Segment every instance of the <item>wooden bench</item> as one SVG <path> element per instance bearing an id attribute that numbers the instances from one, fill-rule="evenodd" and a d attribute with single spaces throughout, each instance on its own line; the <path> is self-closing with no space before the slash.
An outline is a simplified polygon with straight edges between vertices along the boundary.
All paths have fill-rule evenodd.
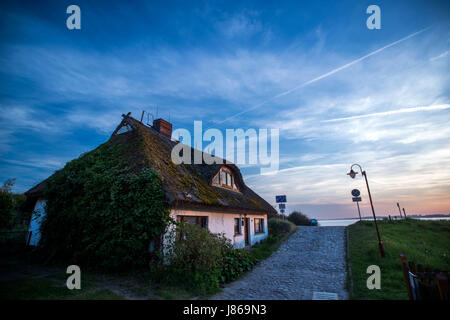
<path id="1" fill-rule="evenodd" d="M 449 300 L 450 294 L 448 283 L 448 272 L 437 269 L 432 270 L 430 267 L 424 267 L 420 264 L 415 265 L 412 261 L 408 261 L 405 255 L 401 253 L 400 258 L 405 282 L 410 300 Z"/>

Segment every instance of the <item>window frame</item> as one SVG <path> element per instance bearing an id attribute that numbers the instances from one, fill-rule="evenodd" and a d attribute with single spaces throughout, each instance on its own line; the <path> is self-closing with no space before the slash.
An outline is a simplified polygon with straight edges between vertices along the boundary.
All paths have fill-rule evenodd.
<path id="1" fill-rule="evenodd" d="M 185 218 L 187 217 L 191 218 L 195 218 L 195 225 L 197 225 L 201 228 L 207 229 L 208 231 L 209 223 L 209 216 L 202 216 L 184 215 L 177 215 L 177 222 L 183 222 L 188 223 Z"/>
<path id="2" fill-rule="evenodd" d="M 235 237 L 237 235 L 242 235 L 242 227 L 241 218 L 234 218 L 234 233 Z"/>
<path id="3" fill-rule="evenodd" d="M 254 226 L 255 234 L 261 234 L 265 233 L 264 222 L 264 218 L 254 218 Z M 259 227 L 257 230 L 257 221 L 259 221 Z"/>
<path id="4" fill-rule="evenodd" d="M 235 177 L 233 173 L 229 168 L 225 167 L 221 167 L 217 173 L 213 177 L 211 181 L 211 184 L 215 186 L 225 188 L 233 191 L 240 192 L 240 191 L 236 184 Z M 216 181 L 218 177 L 219 182 L 217 183 Z"/>

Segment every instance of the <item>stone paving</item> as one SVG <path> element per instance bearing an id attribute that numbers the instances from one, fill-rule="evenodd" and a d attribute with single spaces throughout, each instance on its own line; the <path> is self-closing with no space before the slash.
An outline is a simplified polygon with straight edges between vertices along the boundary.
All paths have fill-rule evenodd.
<path id="1" fill-rule="evenodd" d="M 253 299 L 276 300 L 311 300 L 314 292 L 326 292 L 338 294 L 338 299 L 348 299 L 348 293 L 346 289 L 346 256 L 345 227 L 301 227 L 273 253 L 270 257 L 259 264 L 250 272 L 240 279 L 227 285 L 221 292 L 210 298 L 213 299 L 224 299 L 249 300 Z"/>

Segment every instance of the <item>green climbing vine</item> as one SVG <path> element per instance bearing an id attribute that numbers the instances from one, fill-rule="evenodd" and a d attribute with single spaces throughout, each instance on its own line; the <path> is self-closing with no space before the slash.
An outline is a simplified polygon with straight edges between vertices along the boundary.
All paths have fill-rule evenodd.
<path id="1" fill-rule="evenodd" d="M 160 178 L 154 170 L 146 168 L 129 167 L 124 160 L 128 151 L 121 145 L 107 142 L 96 149 L 68 163 L 64 168 L 49 179 L 45 193 L 47 201 L 45 218 L 41 227 L 41 242 L 44 255 L 51 261 L 62 261 L 72 264 L 76 264 L 106 271 L 120 271 L 147 265 L 150 259 L 149 242 L 158 238 L 164 231 L 169 221 L 169 209 L 165 203 Z"/>

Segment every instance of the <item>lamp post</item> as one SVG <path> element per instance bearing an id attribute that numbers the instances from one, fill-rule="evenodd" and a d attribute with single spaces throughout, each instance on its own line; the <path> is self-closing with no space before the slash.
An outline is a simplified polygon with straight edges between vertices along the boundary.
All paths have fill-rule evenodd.
<path id="1" fill-rule="evenodd" d="M 353 164 L 349 173 L 347 174 L 353 179 L 354 179 L 357 173 L 353 169 L 354 166 L 358 166 L 362 175 L 364 176 L 368 192 L 370 202 L 374 220 L 375 225 L 379 244 L 379 246 L 381 257 L 384 257 L 385 255 L 383 246 L 378 227 L 375 213 L 372 199 L 368 182 L 366 172 L 362 170 L 361 166 L 358 164 Z"/>
<path id="2" fill-rule="evenodd" d="M 362 223 L 361 214 L 360 213 L 359 202 L 355 202 L 357 203 L 357 207 L 360 221 L 360 223 Z"/>

